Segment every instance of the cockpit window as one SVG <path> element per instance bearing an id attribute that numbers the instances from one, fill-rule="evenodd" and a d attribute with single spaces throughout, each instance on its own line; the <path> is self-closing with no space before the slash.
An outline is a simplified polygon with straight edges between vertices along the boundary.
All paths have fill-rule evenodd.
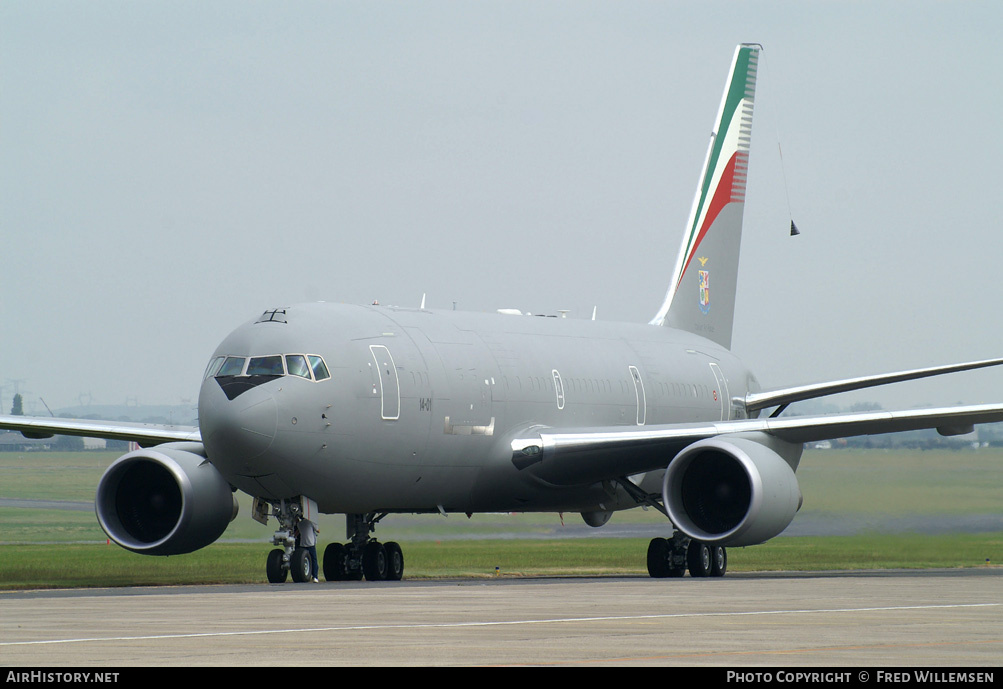
<path id="1" fill-rule="evenodd" d="M 252 358 L 249 361 L 246 375 L 250 376 L 259 375 L 270 375 L 281 376 L 285 373 L 282 361 L 282 357 L 278 355 Z"/>
<path id="2" fill-rule="evenodd" d="M 319 381 L 330 378 L 330 374 L 323 359 L 321 357 L 314 355 L 309 355 L 310 364 L 314 374 L 315 379 Z"/>
<path id="3" fill-rule="evenodd" d="M 291 355 L 286 355 L 286 365 L 289 375 L 298 376 L 309 379 L 311 378 L 310 370 L 304 355 L 296 354 Z"/>
<path id="4" fill-rule="evenodd" d="M 221 356 L 217 357 L 207 366 L 206 377 L 259 376 L 280 376 L 289 375 L 317 381 L 332 378 L 322 356 L 307 354 L 277 354 L 257 357 Z"/>
<path id="5" fill-rule="evenodd" d="M 226 357 L 221 356 L 215 358 L 211 361 L 207 367 L 204 377 L 204 379 L 214 376 L 217 374 L 224 361 Z"/>
<path id="6" fill-rule="evenodd" d="M 240 375 L 243 369 L 245 359 L 242 357 L 227 357 L 223 362 L 216 375 L 219 376 L 233 376 Z"/>

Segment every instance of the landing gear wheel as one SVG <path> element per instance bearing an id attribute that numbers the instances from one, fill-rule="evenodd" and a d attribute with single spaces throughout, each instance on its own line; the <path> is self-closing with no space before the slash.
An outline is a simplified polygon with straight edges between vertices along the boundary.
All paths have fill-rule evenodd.
<path id="1" fill-rule="evenodd" d="M 680 577 L 684 575 L 686 570 L 683 558 L 678 551 L 674 541 L 663 538 L 653 538 L 649 544 L 647 555 L 647 566 L 649 574 L 652 578 Z"/>
<path id="2" fill-rule="evenodd" d="M 648 547 L 647 554 L 647 567 L 650 578 L 663 578 L 669 576 L 669 560 L 670 548 L 666 539 L 658 537 L 651 540 Z"/>
<path id="3" fill-rule="evenodd" d="M 294 582 L 300 583 L 312 581 L 312 565 L 309 552 L 306 548 L 296 548 L 290 560 L 290 569 L 292 576 Z"/>
<path id="4" fill-rule="evenodd" d="M 712 560 L 711 549 L 709 545 L 700 541 L 692 540 L 688 548 L 687 555 L 687 563 L 691 576 L 696 577 L 705 577 L 710 576 L 712 569 Z"/>
<path id="5" fill-rule="evenodd" d="M 288 569 L 284 567 L 282 559 L 284 552 L 280 549 L 275 549 L 270 551 L 267 557 L 266 568 L 266 572 L 269 583 L 284 583 L 287 577 Z"/>
<path id="6" fill-rule="evenodd" d="M 404 561 L 401 547 L 395 542 L 389 542 L 384 545 L 387 558 L 387 568 L 386 579 L 390 581 L 399 581 L 402 579 L 404 567 Z"/>
<path id="7" fill-rule="evenodd" d="M 386 548 L 383 544 L 375 541 L 370 541 L 365 547 L 363 551 L 362 564 L 362 571 L 367 581 L 381 581 L 387 579 L 388 565 L 388 560 Z"/>
<path id="8" fill-rule="evenodd" d="M 343 544 L 337 543 L 331 543 L 325 548 L 323 556 L 323 568 L 324 576 L 326 581 L 341 581 L 346 579 L 346 569 L 345 564 L 346 550 Z"/>
<path id="9" fill-rule="evenodd" d="M 711 576 L 716 577 L 723 577 L 727 570 L 727 554 L 725 546 L 714 546 L 711 548 L 712 554 L 712 565 Z"/>

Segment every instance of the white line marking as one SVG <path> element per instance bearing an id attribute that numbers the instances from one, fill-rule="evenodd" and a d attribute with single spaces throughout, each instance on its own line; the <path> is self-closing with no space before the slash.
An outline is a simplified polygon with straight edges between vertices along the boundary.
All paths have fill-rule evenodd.
<path id="1" fill-rule="evenodd" d="M 979 604 L 954 604 L 826 609 L 803 609 L 736 612 L 703 612 L 664 614 L 555 618 L 532 620 L 486 621 L 442 623 L 425 623 L 378 625 L 356 625 L 329 627 L 226 632 L 214 632 L 113 637 L 102 637 L 11 642 L 0 642 L 0 647 L 34 645 L 126 641 L 242 636 L 274 634 L 332 632 L 375 630 L 484 627 L 635 620 L 670 619 L 697 617 L 731 617 L 790 614 L 795 615 L 810 614 L 885 611 L 927 610 L 965 608 L 998 607 L 1003 604 L 983 603 Z"/>

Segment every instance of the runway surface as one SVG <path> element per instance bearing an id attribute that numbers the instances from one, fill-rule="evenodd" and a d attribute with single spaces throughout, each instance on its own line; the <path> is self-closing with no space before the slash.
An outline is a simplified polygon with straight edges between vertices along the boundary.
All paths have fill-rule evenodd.
<path id="1" fill-rule="evenodd" d="M 423 665 L 657 665 L 778 666 L 817 665 L 998 666 L 1003 651 L 1003 568 L 987 568 L 945 571 L 730 574 L 723 579 L 565 578 L 334 583 L 17 592 L 0 594 L 0 666 L 86 666 Z"/>

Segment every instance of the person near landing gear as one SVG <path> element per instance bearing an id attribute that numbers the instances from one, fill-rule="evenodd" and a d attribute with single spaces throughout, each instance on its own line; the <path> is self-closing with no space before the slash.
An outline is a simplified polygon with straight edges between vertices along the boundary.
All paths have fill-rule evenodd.
<path id="1" fill-rule="evenodd" d="M 310 557 L 312 579 L 314 583 L 318 583 L 319 568 L 316 547 L 316 542 L 318 530 L 315 523 L 304 517 L 299 520 L 297 526 L 299 546 L 307 550 Z"/>

